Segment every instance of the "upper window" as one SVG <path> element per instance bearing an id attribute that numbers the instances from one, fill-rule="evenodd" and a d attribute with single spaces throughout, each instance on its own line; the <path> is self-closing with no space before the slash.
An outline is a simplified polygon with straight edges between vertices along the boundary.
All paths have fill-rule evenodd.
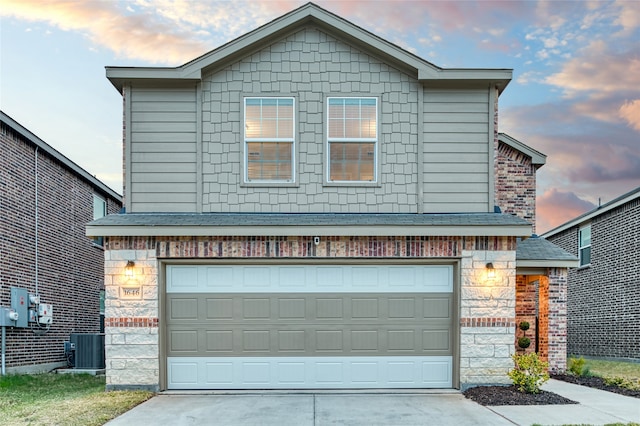
<path id="1" fill-rule="evenodd" d="M 244 123 L 245 149 L 245 182 L 275 181 L 292 182 L 294 174 L 294 162 L 295 102 L 293 98 L 257 98 L 249 97 L 245 99 Z"/>
<path id="2" fill-rule="evenodd" d="M 591 225 L 587 225 L 579 229 L 579 262 L 580 266 L 585 266 L 591 264 Z"/>
<path id="3" fill-rule="evenodd" d="M 95 194 L 93 196 L 93 220 L 99 219 L 107 215 L 107 204 L 105 200 L 101 197 Z M 99 246 L 103 246 L 104 242 L 104 237 L 98 237 L 94 239 L 94 243 Z"/>
<path id="4" fill-rule="evenodd" d="M 342 98 L 330 97 L 328 101 L 327 125 L 328 145 L 328 180 L 332 182 L 354 182 L 376 182 L 376 163 L 378 120 L 378 98 Z"/>

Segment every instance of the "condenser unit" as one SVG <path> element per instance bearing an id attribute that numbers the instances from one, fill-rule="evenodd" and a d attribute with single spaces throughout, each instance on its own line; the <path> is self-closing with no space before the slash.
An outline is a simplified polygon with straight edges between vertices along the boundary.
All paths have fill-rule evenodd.
<path id="1" fill-rule="evenodd" d="M 75 345 L 75 363 L 74 367 L 77 369 L 105 369 L 105 334 L 70 334 L 70 342 Z"/>

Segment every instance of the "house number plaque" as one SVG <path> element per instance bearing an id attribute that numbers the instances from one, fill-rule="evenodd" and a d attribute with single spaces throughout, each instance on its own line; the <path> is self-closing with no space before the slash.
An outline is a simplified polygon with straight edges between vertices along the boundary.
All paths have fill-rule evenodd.
<path id="1" fill-rule="evenodd" d="M 123 299 L 140 299 L 142 295 L 142 291 L 140 286 L 136 286 L 138 287 L 121 287 L 120 290 L 120 298 Z"/>

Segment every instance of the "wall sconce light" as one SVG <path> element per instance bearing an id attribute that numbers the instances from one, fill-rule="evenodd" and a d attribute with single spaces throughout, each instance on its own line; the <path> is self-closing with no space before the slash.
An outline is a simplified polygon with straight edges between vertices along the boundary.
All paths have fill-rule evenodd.
<path id="1" fill-rule="evenodd" d="M 494 279 L 495 277 L 495 270 L 492 262 L 486 264 L 487 274 L 487 278 L 490 279 Z"/>
<path id="2" fill-rule="evenodd" d="M 129 278 L 133 277 L 134 274 L 135 262 L 131 260 L 129 260 L 126 265 L 125 268 L 125 276 L 129 277 Z"/>

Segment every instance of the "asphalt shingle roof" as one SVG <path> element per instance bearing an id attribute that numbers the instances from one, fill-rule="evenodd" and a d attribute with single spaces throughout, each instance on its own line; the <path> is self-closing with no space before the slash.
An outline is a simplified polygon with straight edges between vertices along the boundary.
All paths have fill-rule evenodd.
<path id="1" fill-rule="evenodd" d="M 493 213 L 447 214 L 375 214 L 293 213 L 213 213 L 195 214 L 169 213 L 165 214 L 151 213 L 131 213 L 111 215 L 90 222 L 88 226 L 266 226 L 404 226 L 523 226 L 530 225 L 527 221 L 512 215 Z"/>
<path id="2" fill-rule="evenodd" d="M 519 241 L 517 245 L 516 258 L 518 261 L 527 260 L 570 260 L 568 261 L 577 260 L 577 257 L 543 238 L 535 237 L 533 237 Z"/>

